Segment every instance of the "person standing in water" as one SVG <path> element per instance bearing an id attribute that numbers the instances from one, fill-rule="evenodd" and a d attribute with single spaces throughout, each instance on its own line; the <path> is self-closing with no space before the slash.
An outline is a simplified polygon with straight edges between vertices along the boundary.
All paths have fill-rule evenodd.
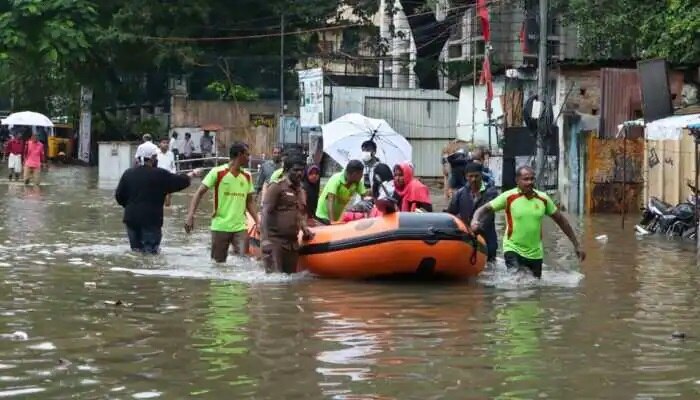
<path id="1" fill-rule="evenodd" d="M 198 176 L 199 171 L 190 172 L 187 176 L 176 175 L 164 169 L 157 167 L 158 159 L 158 150 L 149 147 L 142 150 L 138 166 L 130 168 L 122 175 L 115 192 L 115 198 L 118 204 L 124 207 L 123 223 L 125 224 L 132 251 L 150 254 L 157 254 L 162 240 L 163 208 L 166 197 L 171 193 L 183 190 L 189 186 L 191 177 Z"/>
<path id="2" fill-rule="evenodd" d="M 45 158 L 45 152 L 43 143 L 37 139 L 36 133 L 32 133 L 29 141 L 27 141 L 24 159 L 24 181 L 25 185 L 29 185 L 31 180 L 37 187 L 40 183 L 42 165 L 46 168 L 48 168 Z"/>
<path id="3" fill-rule="evenodd" d="M 173 174 L 177 173 L 175 162 L 175 156 L 169 148 L 169 141 L 167 137 L 165 137 L 160 140 L 159 145 L 159 149 L 157 158 L 158 160 L 157 167 L 165 170 Z M 169 193 L 166 197 L 165 202 L 165 206 L 168 207 L 171 205 L 171 201 L 172 195 Z"/>
<path id="4" fill-rule="evenodd" d="M 467 185 L 460 189 L 452 196 L 447 212 L 461 219 L 465 226 L 471 226 L 472 219 L 474 214 L 477 209 L 494 199 L 498 196 L 498 191 L 494 188 L 488 188 L 483 181 L 483 165 L 476 163 L 469 163 L 465 168 L 465 173 Z M 485 219 L 481 225 L 481 232 L 485 236 L 488 253 L 488 261 L 494 261 L 496 257 L 498 245 L 498 241 L 493 213 L 484 218 Z"/>
<path id="5" fill-rule="evenodd" d="M 321 192 L 316 210 L 316 220 L 325 225 L 330 225 L 333 223 L 339 222 L 347 205 L 352 198 L 356 195 L 364 196 L 366 192 L 364 185 L 362 181 L 364 168 L 364 164 L 358 160 L 350 160 L 344 170 L 331 176 Z"/>
<path id="6" fill-rule="evenodd" d="M 260 171 L 257 178 L 255 187 L 257 195 L 261 195 L 262 190 L 265 183 L 267 183 L 273 172 L 282 166 L 282 151 L 279 146 L 275 146 L 272 150 L 271 159 L 265 160 L 260 166 Z"/>
<path id="7" fill-rule="evenodd" d="M 11 135 L 9 140 L 6 144 L 5 152 L 6 152 L 8 159 L 9 180 L 11 181 L 14 177 L 15 181 L 19 181 L 22 170 L 22 156 L 24 148 L 24 142 L 18 136 L 20 135 Z"/>
<path id="8" fill-rule="evenodd" d="M 301 186 L 301 182 L 304 172 L 305 162 L 302 156 L 294 155 L 286 158 L 283 166 L 285 174 L 280 180 L 271 183 L 266 190 L 262 210 L 262 239 L 261 243 L 262 257 L 266 272 L 283 272 L 288 274 L 296 272 L 299 246 L 298 235 L 301 230 L 305 240 L 311 240 L 314 235 L 309 229 L 306 222 L 304 195 Z"/>
<path id="9" fill-rule="evenodd" d="M 485 214 L 504 210 L 506 215 L 506 231 L 503 241 L 504 259 L 509 270 L 529 270 L 536 278 L 541 279 L 544 250 L 542 240 L 542 221 L 545 215 L 550 216 L 574 245 L 575 253 L 582 262 L 585 258 L 585 253 L 581 248 L 574 232 L 568 221 L 558 209 L 550 197 L 545 193 L 534 189 L 535 173 L 530 166 L 520 166 L 516 172 L 516 181 L 517 187 L 501 194 L 493 200 L 477 209 L 473 216 L 471 226 L 475 232 L 482 228 L 482 220 Z"/>
<path id="10" fill-rule="evenodd" d="M 192 198 L 185 224 L 185 231 L 191 234 L 194 224 L 194 215 L 204 194 L 210 189 L 214 189 L 214 207 L 211 225 L 211 258 L 218 263 L 224 263 L 227 259 L 229 247 L 233 246 L 235 254 L 246 255 L 248 239 L 246 211 L 250 214 L 257 226 L 259 221 L 254 199 L 255 191 L 251 174 L 244 169 L 249 163 L 249 151 L 247 145 L 239 142 L 232 145 L 229 152 L 230 160 L 229 164 L 213 168 L 203 179 L 202 184 Z"/>

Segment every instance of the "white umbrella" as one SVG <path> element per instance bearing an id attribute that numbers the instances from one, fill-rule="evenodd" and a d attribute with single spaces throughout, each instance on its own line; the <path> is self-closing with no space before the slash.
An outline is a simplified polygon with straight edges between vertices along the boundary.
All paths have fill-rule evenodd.
<path id="1" fill-rule="evenodd" d="M 42 114 L 34 112 L 28 111 L 12 113 L 11 115 L 1 121 L 2 125 L 15 126 L 29 126 L 52 127 L 54 126 L 52 122 L 49 118 Z"/>
<path id="2" fill-rule="evenodd" d="M 385 120 L 369 118 L 357 113 L 351 113 L 343 116 L 327 124 L 321 126 L 323 137 L 323 150 L 344 168 L 349 161 L 354 159 L 359 160 L 362 152 L 361 147 L 362 143 L 372 139 L 377 145 L 377 151 L 376 155 L 379 160 L 392 168 L 396 164 L 412 160 L 412 146 L 404 137 L 392 129 Z"/>

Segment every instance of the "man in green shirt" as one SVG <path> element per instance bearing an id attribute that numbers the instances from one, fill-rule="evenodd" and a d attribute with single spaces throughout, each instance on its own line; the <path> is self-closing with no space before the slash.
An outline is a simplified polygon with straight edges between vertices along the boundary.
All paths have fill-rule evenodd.
<path id="1" fill-rule="evenodd" d="M 516 181 L 517 187 L 503 193 L 488 203 L 482 206 L 474 213 L 471 226 L 474 231 L 479 229 L 485 213 L 504 210 L 506 215 L 506 231 L 503 241 L 504 258 L 508 269 L 529 269 L 535 277 L 541 278 L 544 252 L 542 241 L 542 220 L 545 215 L 550 216 L 567 236 L 574 246 L 576 254 L 582 262 L 585 258 L 585 253 L 581 249 L 573 229 L 565 217 L 561 214 L 552 200 L 547 194 L 534 189 L 535 173 L 530 166 L 522 166 L 516 170 Z"/>
<path id="2" fill-rule="evenodd" d="M 366 192 L 364 185 L 361 181 L 363 177 L 364 165 L 360 160 L 351 160 L 343 171 L 337 173 L 330 177 L 320 194 L 316 211 L 316 219 L 320 222 L 326 225 L 332 224 L 340 219 L 348 203 L 356 193 L 362 197 Z"/>
<path id="3" fill-rule="evenodd" d="M 211 258 L 220 263 L 226 262 L 229 246 L 232 245 L 236 254 L 243 255 L 247 254 L 247 222 L 246 211 L 252 216 L 256 224 L 258 224 L 257 212 L 254 199 L 255 190 L 251 174 L 243 169 L 249 163 L 249 149 L 244 143 L 234 143 L 230 149 L 230 160 L 229 164 L 213 168 L 203 179 L 202 184 L 194 195 L 190 204 L 185 226 L 186 233 L 190 233 L 194 225 L 194 214 L 204 194 L 210 189 L 214 189 L 214 207 L 210 229 L 212 234 L 211 253 Z"/>

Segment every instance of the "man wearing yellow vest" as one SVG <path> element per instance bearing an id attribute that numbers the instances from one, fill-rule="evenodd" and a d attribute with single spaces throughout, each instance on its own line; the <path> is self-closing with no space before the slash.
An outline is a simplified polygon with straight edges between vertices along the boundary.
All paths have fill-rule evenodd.
<path id="1" fill-rule="evenodd" d="M 256 224 L 258 224 L 258 216 L 254 201 L 255 189 L 251 174 L 242 168 L 249 163 L 249 149 L 244 143 L 234 143 L 230 149 L 230 160 L 229 164 L 213 168 L 205 177 L 190 204 L 185 226 L 186 233 L 190 233 L 194 225 L 194 214 L 204 194 L 210 189 L 214 189 L 214 207 L 211 225 L 211 258 L 219 263 L 226 262 L 229 246 L 232 245 L 236 254 L 243 255 L 247 254 L 247 224 L 246 211 L 252 216 Z"/>
<path id="2" fill-rule="evenodd" d="M 576 255 L 582 262 L 585 258 L 585 253 L 581 249 L 572 227 L 547 194 L 534 189 L 535 173 L 530 166 L 522 166 L 516 170 L 516 181 L 517 187 L 503 193 L 478 209 L 473 216 L 471 226 L 474 231 L 478 231 L 481 226 L 482 217 L 487 213 L 504 210 L 506 215 L 506 233 L 503 240 L 504 259 L 509 270 L 522 270 L 526 267 L 537 279 L 541 278 L 544 253 L 542 238 L 542 220 L 545 215 L 550 216 L 574 245 Z"/>

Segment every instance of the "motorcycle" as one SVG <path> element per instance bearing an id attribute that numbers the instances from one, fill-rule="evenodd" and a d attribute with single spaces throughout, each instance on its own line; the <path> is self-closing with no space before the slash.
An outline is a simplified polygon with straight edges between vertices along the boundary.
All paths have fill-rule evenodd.
<path id="1" fill-rule="evenodd" d="M 652 196 L 643 210 L 642 218 L 635 228 L 638 233 L 643 234 L 661 233 L 669 237 L 679 236 L 690 239 L 694 239 L 696 235 L 696 213 L 697 191 L 689 184 L 690 188 L 693 190 L 693 194 L 689 195 L 686 201 L 675 206 L 675 207 L 657 198 Z"/>

